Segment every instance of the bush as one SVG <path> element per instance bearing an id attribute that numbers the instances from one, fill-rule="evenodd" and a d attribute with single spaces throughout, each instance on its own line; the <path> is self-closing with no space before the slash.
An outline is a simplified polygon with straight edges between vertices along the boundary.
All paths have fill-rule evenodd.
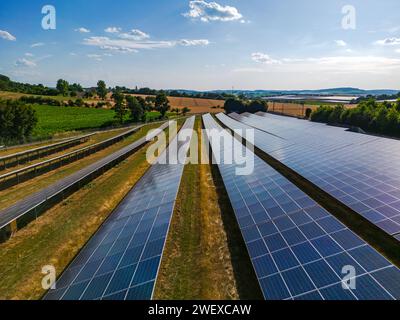
<path id="1" fill-rule="evenodd" d="M 0 101 L 0 137 L 1 143 L 5 143 L 17 141 L 22 142 L 31 135 L 32 132 L 38 121 L 36 115 L 35 111 L 31 107 L 26 105 L 20 101 L 6 100 L 8 101 Z"/>

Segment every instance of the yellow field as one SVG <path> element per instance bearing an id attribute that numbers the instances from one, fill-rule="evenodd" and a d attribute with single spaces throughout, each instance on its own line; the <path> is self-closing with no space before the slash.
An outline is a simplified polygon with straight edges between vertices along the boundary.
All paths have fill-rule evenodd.
<path id="1" fill-rule="evenodd" d="M 191 109 L 191 113 L 218 113 L 223 111 L 224 101 L 222 100 L 203 99 L 184 97 L 168 97 L 169 103 L 170 101 L 171 108 L 175 108 L 182 109 L 185 107 Z M 136 96 L 140 96 L 144 98 L 147 96 L 143 95 L 134 95 Z"/>
<path id="2" fill-rule="evenodd" d="M 309 108 L 313 111 L 317 110 L 319 106 L 320 105 L 316 105 L 306 104 L 304 105 L 296 103 L 290 103 L 272 102 L 268 102 L 269 111 L 272 112 L 288 115 L 300 117 L 304 117 L 305 115 L 306 109 Z M 344 106 L 347 108 L 353 108 L 357 106 L 358 105 L 349 104 Z"/>

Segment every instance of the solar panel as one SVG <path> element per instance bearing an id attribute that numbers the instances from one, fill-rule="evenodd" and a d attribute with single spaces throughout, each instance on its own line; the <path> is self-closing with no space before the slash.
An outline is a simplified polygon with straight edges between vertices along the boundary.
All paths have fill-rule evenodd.
<path id="1" fill-rule="evenodd" d="M 343 128 L 333 127 L 297 119 L 267 114 L 263 116 L 252 115 L 242 116 L 235 114 L 230 117 L 219 113 L 218 118 L 230 128 L 255 128 L 255 145 L 259 148 L 298 173 L 370 221 L 383 230 L 397 239 L 400 234 L 400 166 L 400 142 L 396 140 L 354 133 L 347 131 Z M 287 145 L 278 150 L 274 150 L 274 142 L 280 139 L 285 141 Z"/>
<path id="2" fill-rule="evenodd" d="M 85 246 L 64 272 L 57 282 L 57 289 L 49 291 L 44 298 L 50 300 L 98 300 L 103 299 L 132 300 L 151 300 L 166 239 L 183 170 L 184 164 L 166 164 L 154 163 Z M 159 157 L 163 157 L 178 150 L 184 157 L 188 150 L 190 139 L 181 135 L 181 130 L 168 147 Z M 194 124 L 194 117 L 190 117 L 181 129 L 192 129 Z"/>
<path id="3" fill-rule="evenodd" d="M 219 169 L 256 274 L 265 299 L 270 300 L 304 299 L 309 300 L 323 299 L 327 300 L 350 299 L 356 300 L 377 299 L 400 299 L 400 270 L 294 185 L 257 156 L 248 150 L 247 155 L 254 158 L 254 170 L 252 174 L 245 176 L 236 175 L 237 164 L 218 163 Z M 342 288 L 344 275 L 342 271 L 344 266 L 352 266 L 356 272 L 355 289 L 347 290 Z M 204 115 L 203 120 L 206 129 L 223 130 L 210 115 Z M 221 156 L 225 150 L 221 150 Z"/>

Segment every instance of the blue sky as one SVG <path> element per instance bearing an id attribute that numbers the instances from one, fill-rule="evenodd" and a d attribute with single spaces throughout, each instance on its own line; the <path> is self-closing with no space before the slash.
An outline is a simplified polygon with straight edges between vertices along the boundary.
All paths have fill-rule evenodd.
<path id="1" fill-rule="evenodd" d="M 57 79 L 62 78 L 88 86 L 94 86 L 98 79 L 103 79 L 111 86 L 118 85 L 160 88 L 176 88 L 206 90 L 235 88 L 240 89 L 308 89 L 351 86 L 369 89 L 385 88 L 400 89 L 400 4 L 398 0 L 302 0 L 219 0 L 214 1 L 193 0 L 150 0 L 146 1 L 130 0 L 51 0 L 45 1 L 0 1 L 0 73 L 5 74 L 18 81 L 44 84 L 54 86 Z M 56 30 L 44 30 L 40 24 L 44 16 L 41 12 L 43 5 L 52 4 L 56 10 Z M 356 20 L 354 29 L 343 28 L 342 20 L 350 11 L 342 12 L 343 7 L 350 4 L 354 7 Z"/>

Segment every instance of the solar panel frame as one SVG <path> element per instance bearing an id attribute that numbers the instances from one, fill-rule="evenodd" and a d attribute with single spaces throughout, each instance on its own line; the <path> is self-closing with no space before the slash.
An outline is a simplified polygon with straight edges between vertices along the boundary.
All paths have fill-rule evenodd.
<path id="1" fill-rule="evenodd" d="M 296 211 L 286 211 L 282 209 L 278 215 L 269 215 L 276 206 L 266 206 L 273 200 L 277 199 L 276 203 L 286 203 L 285 197 L 280 197 L 279 187 L 283 193 L 288 192 L 299 199 L 304 199 L 305 195 L 286 179 L 255 155 L 248 151 L 255 161 L 255 168 L 252 175 L 244 177 L 236 176 L 233 172 L 236 166 L 232 164 L 219 163 L 218 166 L 250 257 L 265 299 L 320 299 L 343 298 L 348 299 L 371 298 L 364 293 L 370 285 L 375 291 L 375 297 L 379 299 L 393 299 L 398 290 L 395 286 L 390 294 L 371 274 L 386 269 L 393 270 L 392 282 L 400 284 L 400 270 L 389 262 L 329 213 L 312 200 L 308 206 Z M 336 287 L 342 284 L 341 262 L 352 263 L 358 272 L 356 279 L 361 279 L 362 290 L 357 289 L 356 293 L 342 289 L 342 295 Z M 255 221 L 249 206 L 254 206 L 254 198 L 260 203 L 269 217 L 264 221 Z M 377 263 L 368 270 L 364 269 L 351 255 L 352 254 L 361 259 L 366 255 L 373 261 L 386 261 L 381 264 Z M 204 115 L 203 120 L 206 129 L 223 129 L 208 115 Z M 345 242 L 347 249 L 341 246 L 334 238 L 343 239 L 343 233 L 350 235 L 353 242 Z M 330 278 L 318 276 L 321 272 L 321 267 Z M 359 252 L 360 248 L 366 248 L 367 253 L 363 251 Z M 290 238 L 287 233 L 296 233 Z M 274 183 L 279 188 L 272 188 Z M 363 266 L 369 266 L 363 261 Z M 269 179 L 270 183 L 265 182 Z M 333 292 L 332 287 L 336 288 Z"/>
<path id="2" fill-rule="evenodd" d="M 399 240 L 400 230 L 400 169 L 394 164 L 400 162 L 400 148 L 399 141 L 385 138 L 359 134 L 347 131 L 341 128 L 312 123 L 297 119 L 267 114 L 262 116 L 248 114 L 245 116 L 233 114 L 228 117 L 220 113 L 217 118 L 231 128 L 255 128 L 255 145 L 260 149 L 295 171 L 356 212 L 364 217 L 387 233 Z M 289 143 L 278 151 L 270 147 L 271 141 L 277 140 L 276 136 L 265 133 L 266 129 Z"/>
<path id="3" fill-rule="evenodd" d="M 43 299 L 50 300 L 98 300 L 103 299 L 134 300 L 146 300 L 152 298 L 164 248 L 184 167 L 183 163 L 174 164 L 169 162 L 166 164 L 154 163 L 92 237 L 63 273 L 58 281 L 56 290 L 50 290 Z M 192 129 L 194 124 L 194 117 L 190 117 L 185 123 L 178 134 L 159 158 L 178 152 L 186 158 L 191 138 L 180 134 L 186 129 Z"/>

